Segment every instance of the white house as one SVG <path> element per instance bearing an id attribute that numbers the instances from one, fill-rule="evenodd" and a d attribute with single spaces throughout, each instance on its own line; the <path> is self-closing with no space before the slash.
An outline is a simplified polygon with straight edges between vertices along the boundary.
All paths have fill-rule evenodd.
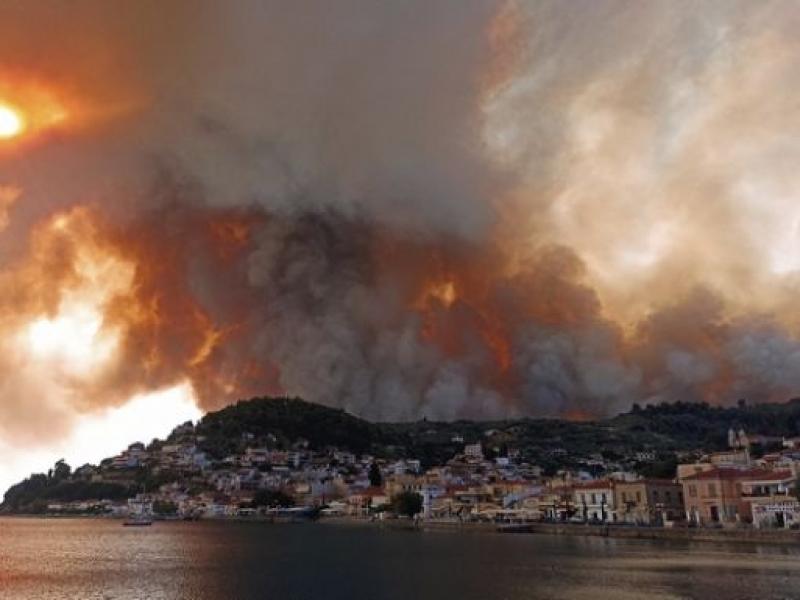
<path id="1" fill-rule="evenodd" d="M 573 502 L 578 515 L 587 521 L 610 522 L 616 521 L 616 509 L 614 495 L 614 482 L 607 480 L 593 480 L 574 484 L 573 491 Z"/>

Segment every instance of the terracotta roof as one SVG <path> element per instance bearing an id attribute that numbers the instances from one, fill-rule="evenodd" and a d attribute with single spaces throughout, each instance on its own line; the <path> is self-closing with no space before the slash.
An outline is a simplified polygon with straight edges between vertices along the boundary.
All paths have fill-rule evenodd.
<path id="1" fill-rule="evenodd" d="M 795 477 L 791 470 L 777 470 L 775 471 L 768 471 L 764 474 L 760 476 L 754 476 L 748 477 L 749 480 L 756 481 L 779 481 L 788 479 L 792 479 Z"/>
<path id="2" fill-rule="evenodd" d="M 683 477 L 683 481 L 692 480 L 714 480 L 718 479 L 731 480 L 760 481 L 778 481 L 793 478 L 792 472 L 788 470 L 773 471 L 762 469 L 715 468 Z"/>
<path id="3" fill-rule="evenodd" d="M 652 478 L 648 479 L 642 479 L 630 481 L 617 481 L 616 486 L 633 485 L 656 485 L 661 486 L 674 485 L 678 485 L 674 480 L 668 479 L 661 479 Z"/>

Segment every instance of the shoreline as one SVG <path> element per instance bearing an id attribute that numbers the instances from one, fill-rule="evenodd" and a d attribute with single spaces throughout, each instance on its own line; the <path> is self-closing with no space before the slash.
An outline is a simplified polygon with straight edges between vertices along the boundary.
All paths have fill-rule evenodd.
<path id="1" fill-rule="evenodd" d="M 403 520 L 373 521 L 366 519 L 346 517 L 330 517 L 321 519 L 319 523 L 353 526 L 369 526 L 398 530 L 472 532 L 541 535 L 552 535 L 572 537 L 601 537 L 619 539 L 679 541 L 684 542 L 706 542 L 748 544 L 774 544 L 779 545 L 800 544 L 800 531 L 790 530 L 729 529 L 679 528 L 668 528 L 549 523 L 506 524 L 444 521 L 421 521 L 417 523 Z"/>
<path id="2" fill-rule="evenodd" d="M 754 545 L 764 544 L 781 545 L 800 544 L 800 530 L 720 529 L 690 528 L 668 528 L 556 523 L 501 524 L 486 522 L 468 522 L 425 520 L 416 521 L 405 519 L 372 520 L 367 518 L 339 516 L 322 518 L 315 520 L 291 520 L 247 517 L 207 518 L 189 521 L 175 518 L 155 519 L 154 523 L 177 523 L 218 522 L 264 524 L 276 524 L 309 523 L 334 526 L 367 527 L 397 531 L 481 533 L 492 533 L 565 536 L 570 537 L 599 537 L 634 540 L 732 543 Z M 24 514 L 0 514 L 0 518 L 22 519 L 61 520 L 80 519 L 122 521 L 123 517 L 104 515 L 46 515 Z"/>
<path id="3" fill-rule="evenodd" d="M 659 540 L 695 542 L 716 542 L 748 544 L 775 544 L 779 545 L 800 544 L 800 531 L 783 529 L 766 530 L 752 529 L 729 529 L 691 528 L 687 527 L 671 528 L 574 524 L 546 523 L 530 523 L 497 528 L 504 533 L 556 535 L 590 537 L 601 537 L 622 539 Z"/>

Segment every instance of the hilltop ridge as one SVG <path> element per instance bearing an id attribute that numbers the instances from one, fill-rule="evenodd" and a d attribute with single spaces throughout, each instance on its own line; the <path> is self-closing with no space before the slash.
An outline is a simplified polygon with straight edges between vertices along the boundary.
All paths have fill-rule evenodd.
<path id="1" fill-rule="evenodd" d="M 672 476 L 677 461 L 693 454 L 726 448 L 728 429 L 745 428 L 749 433 L 791 437 L 800 436 L 800 398 L 784 403 L 715 407 L 702 403 L 680 402 L 641 407 L 609 419 L 580 422 L 561 419 L 531 418 L 485 421 L 373 423 L 337 409 L 292 398 L 259 397 L 240 402 L 204 416 L 197 424 L 187 423 L 177 426 L 166 440 L 154 440 L 148 445 L 134 443 L 135 451 L 152 456 L 189 440 L 197 455 L 202 457 L 202 468 L 224 465 L 228 457 L 245 454 L 248 448 L 263 448 L 275 451 L 306 451 L 333 457 L 339 452 L 385 460 L 416 460 L 425 468 L 445 463 L 469 444 L 480 443 L 488 457 L 514 454 L 522 463 L 535 465 L 548 475 L 562 469 L 579 469 L 597 474 L 609 464 L 650 476 Z M 85 465 L 75 471 L 60 461 L 49 474 L 36 474 L 10 488 L 4 496 L 3 511 L 21 511 L 54 500 L 72 501 L 100 497 L 119 500 L 145 489 L 154 489 L 167 483 L 192 480 L 180 464 L 166 467 L 148 460 L 120 462 L 120 456 L 102 459 L 98 466 Z"/>

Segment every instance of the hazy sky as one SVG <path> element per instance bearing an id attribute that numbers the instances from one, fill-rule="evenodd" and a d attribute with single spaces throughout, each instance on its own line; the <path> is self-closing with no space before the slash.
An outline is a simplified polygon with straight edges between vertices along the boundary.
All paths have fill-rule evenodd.
<path id="1" fill-rule="evenodd" d="M 481 418 L 522 415 L 602 416 L 627 409 L 632 402 L 782 400 L 800 392 L 800 329 L 794 308 L 800 265 L 800 104 L 800 14 L 792 1 L 416 1 L 380 3 L 365 0 L 276 2 L 10 2 L 0 5 L 0 272 L 5 293 L 0 303 L 0 485 L 31 469 L 30 457 L 85 456 L 92 423 L 113 423 L 120 446 L 208 410 L 252 394 L 292 393 L 376 419 Z M 119 417 L 133 398 L 166 390 L 135 407 L 159 406 L 147 428 Z"/>

